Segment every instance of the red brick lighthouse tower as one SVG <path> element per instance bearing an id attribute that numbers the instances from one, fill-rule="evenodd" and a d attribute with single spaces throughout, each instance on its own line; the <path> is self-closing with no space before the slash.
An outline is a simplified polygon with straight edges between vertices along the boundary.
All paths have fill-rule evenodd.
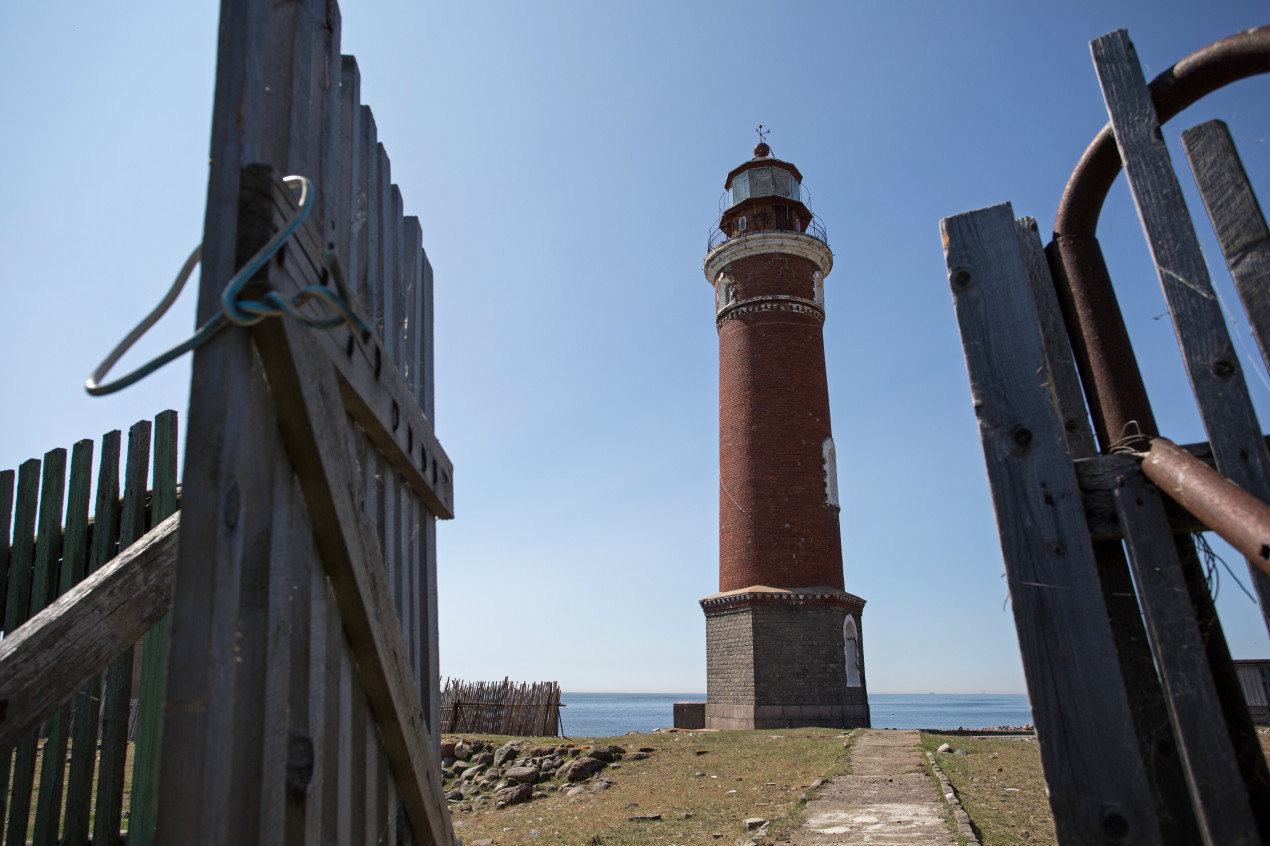
<path id="1" fill-rule="evenodd" d="M 834 262 L 823 230 L 803 201 L 802 176 L 793 164 L 776 159 L 761 137 L 753 158 L 730 171 L 725 182 L 725 207 L 704 262 L 705 277 L 714 286 L 720 374 L 720 592 L 700 601 L 707 621 L 707 729 L 763 729 L 802 726 L 869 726 L 860 619 L 865 601 L 844 591 L 835 449 L 831 431 L 822 327 L 825 320 L 824 281 Z"/>

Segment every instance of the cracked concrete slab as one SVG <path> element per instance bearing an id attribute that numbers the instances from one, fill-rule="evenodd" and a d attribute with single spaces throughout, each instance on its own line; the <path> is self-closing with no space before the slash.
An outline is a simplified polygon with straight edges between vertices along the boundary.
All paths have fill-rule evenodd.
<path id="1" fill-rule="evenodd" d="M 923 767 L 917 731 L 869 730 L 855 740 L 850 755 L 852 774 L 834 777 L 807 806 L 805 823 L 788 841 L 796 846 L 885 846 L 890 843 L 911 846 L 956 846 L 957 841 L 947 822 L 943 797 Z"/>

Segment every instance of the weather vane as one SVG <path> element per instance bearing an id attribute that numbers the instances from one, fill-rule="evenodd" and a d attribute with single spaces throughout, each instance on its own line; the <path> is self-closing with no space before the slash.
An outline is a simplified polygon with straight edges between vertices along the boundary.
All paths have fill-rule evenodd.
<path id="1" fill-rule="evenodd" d="M 766 136 L 771 133 L 767 125 L 761 124 L 757 127 L 756 131 L 760 139 L 760 143 L 765 143 Z"/>

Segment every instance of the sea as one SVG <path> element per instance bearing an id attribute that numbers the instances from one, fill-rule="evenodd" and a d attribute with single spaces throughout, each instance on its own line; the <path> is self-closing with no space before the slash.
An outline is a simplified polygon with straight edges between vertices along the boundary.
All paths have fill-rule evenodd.
<path id="1" fill-rule="evenodd" d="M 1023 726 L 1032 722 L 1028 697 L 1023 694 L 869 694 L 872 725 L 876 728 L 929 729 L 985 728 L 999 726 Z M 673 726 L 673 703 L 680 701 L 706 701 L 705 693 L 573 693 L 562 691 L 561 730 L 566 737 L 606 737 Z"/>

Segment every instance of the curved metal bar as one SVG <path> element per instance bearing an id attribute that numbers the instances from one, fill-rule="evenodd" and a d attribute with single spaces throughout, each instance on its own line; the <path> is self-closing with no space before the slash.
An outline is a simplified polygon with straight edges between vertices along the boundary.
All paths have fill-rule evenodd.
<path id="1" fill-rule="evenodd" d="M 1183 59 L 1156 77 L 1149 86 L 1160 123 L 1164 123 L 1206 95 L 1240 79 L 1270 72 L 1270 25 L 1247 30 L 1210 44 Z M 1055 237 L 1061 234 L 1095 234 L 1098 218 L 1107 194 L 1122 166 L 1110 121 L 1089 145 L 1071 175 L 1059 204 L 1054 226 Z"/>
<path id="2" fill-rule="evenodd" d="M 1056 216 L 1053 241 L 1045 249 L 1099 442 L 1104 451 L 1114 446 L 1145 447 L 1147 439 L 1159 433 L 1095 231 L 1102 205 L 1122 165 L 1109 122 L 1085 151 L 1067 183 Z M 1202 48 L 1169 68 L 1149 84 L 1159 121 L 1163 123 L 1204 96 L 1232 82 L 1270 71 L 1270 25 L 1241 32 Z"/>

